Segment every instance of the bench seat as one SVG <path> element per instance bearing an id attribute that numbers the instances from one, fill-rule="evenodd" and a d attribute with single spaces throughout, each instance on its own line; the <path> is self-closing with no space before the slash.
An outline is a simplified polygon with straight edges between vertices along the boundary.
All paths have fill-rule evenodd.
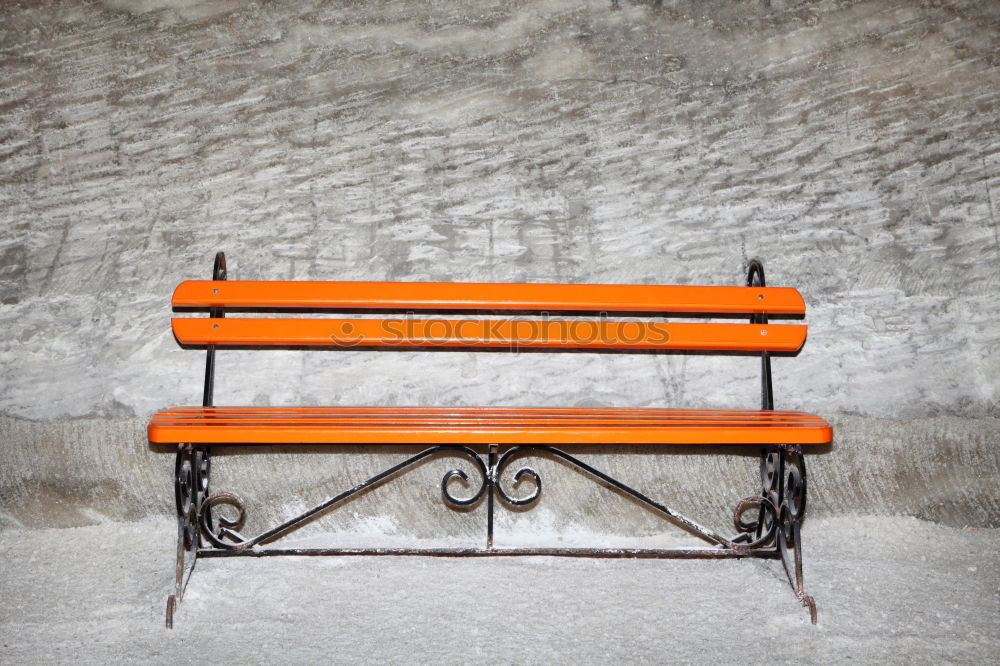
<path id="1" fill-rule="evenodd" d="M 148 427 L 149 440 L 154 443 L 229 444 L 389 444 L 393 443 L 452 444 L 628 444 L 822 444 L 831 442 L 832 427 L 819 416 L 796 411 L 572 408 L 334 407 L 178 407 L 155 414 Z"/>

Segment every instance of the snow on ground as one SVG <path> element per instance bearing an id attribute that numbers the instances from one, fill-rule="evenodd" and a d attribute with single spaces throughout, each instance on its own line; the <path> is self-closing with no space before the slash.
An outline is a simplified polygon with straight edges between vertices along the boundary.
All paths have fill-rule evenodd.
<path id="1" fill-rule="evenodd" d="M 909 518 L 843 517 L 810 521 L 805 532 L 807 586 L 819 604 L 819 626 L 811 626 L 774 561 L 716 561 L 594 560 L 547 558 L 278 558 L 199 561 L 171 632 L 162 623 L 171 578 L 172 528 L 162 520 L 65 529 L 7 530 L 0 538 L 0 663 L 360 663 L 451 663 L 762 662 L 995 663 L 1000 659 L 1000 530 L 953 529 Z"/>

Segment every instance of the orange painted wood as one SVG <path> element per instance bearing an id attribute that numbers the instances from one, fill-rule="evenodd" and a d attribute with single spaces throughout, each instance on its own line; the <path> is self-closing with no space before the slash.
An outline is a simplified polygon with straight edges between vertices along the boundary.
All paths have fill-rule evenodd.
<path id="1" fill-rule="evenodd" d="M 806 325 L 723 323 L 703 323 L 537 320 L 360 319 L 250 318 L 173 318 L 172 323 L 174 334 L 183 345 L 256 346 L 423 347 L 497 347 L 586 349 L 591 348 L 795 352 L 805 343 Z"/>
<path id="2" fill-rule="evenodd" d="M 154 415 L 147 429 L 150 443 L 244 444 L 281 444 L 304 443 L 341 444 L 386 444 L 390 443 L 455 444 L 491 443 L 506 444 L 612 444 L 616 443 L 677 444 L 821 444 L 830 442 L 833 434 L 829 424 L 817 416 L 801 412 L 640 409 L 331 407 L 300 408 L 233 407 L 176 408 Z"/>
<path id="3" fill-rule="evenodd" d="M 725 313 L 762 313 L 800 316 L 806 311 L 804 302 L 797 289 L 784 287 L 765 287 L 556 284 L 533 284 L 404 282 L 235 281 L 192 280 L 179 283 L 171 300 L 174 307 L 291 308 L 429 310 L 506 310 L 626 312 Z"/>

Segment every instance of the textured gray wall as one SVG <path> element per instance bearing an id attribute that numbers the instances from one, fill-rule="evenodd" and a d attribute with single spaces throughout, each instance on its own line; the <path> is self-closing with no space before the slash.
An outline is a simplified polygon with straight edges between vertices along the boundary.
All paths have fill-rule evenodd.
<path id="1" fill-rule="evenodd" d="M 226 250 L 233 278 L 738 284 L 748 257 L 764 258 L 770 284 L 798 286 L 809 304 L 810 339 L 798 358 L 775 360 L 776 405 L 828 415 L 838 440 L 812 467 L 817 511 L 909 513 L 960 524 L 1000 524 L 997 377 L 1000 373 L 1000 226 L 996 220 L 1000 183 L 1000 6 L 981 2 L 704 2 L 621 3 L 573 1 L 304 4 L 117 0 L 6 5 L 0 10 L 0 302 L 2 381 L 0 388 L 0 521 L 67 524 L 169 511 L 168 455 L 145 447 L 142 425 L 159 407 L 199 403 L 203 355 L 178 349 L 169 331 L 169 293 L 180 279 L 208 277 L 213 252 Z M 340 353 L 222 353 L 216 397 L 220 404 L 493 404 L 744 407 L 756 404 L 756 360 L 663 356 Z M 751 491 L 712 455 L 694 462 L 627 456 L 609 461 L 639 485 L 694 477 L 727 504 Z M 276 479 L 320 489 L 307 464 L 260 461 L 267 480 L 234 479 L 249 496 L 281 498 Z M 332 468 L 361 470 L 380 455 L 363 455 Z"/>

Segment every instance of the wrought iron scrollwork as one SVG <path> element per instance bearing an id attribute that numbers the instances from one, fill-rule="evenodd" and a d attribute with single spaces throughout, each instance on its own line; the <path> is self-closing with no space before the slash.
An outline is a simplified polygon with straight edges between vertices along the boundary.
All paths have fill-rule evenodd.
<path id="1" fill-rule="evenodd" d="M 739 544 L 739 548 L 745 551 L 752 549 L 765 547 L 774 542 L 776 531 L 778 510 L 770 498 L 763 496 L 743 498 L 737 505 L 734 511 L 733 518 L 736 528 L 740 534 L 732 539 L 734 544 Z M 756 517 L 750 521 L 746 517 L 748 513 L 756 513 Z"/>
<path id="2" fill-rule="evenodd" d="M 734 511 L 734 524 L 740 533 L 733 541 L 741 544 L 743 548 L 752 548 L 779 545 L 782 540 L 788 544 L 793 540 L 794 527 L 800 523 L 805 512 L 806 498 L 806 476 L 804 459 L 798 446 L 779 449 L 769 449 L 762 452 L 760 465 L 761 495 L 741 500 Z M 757 516 L 754 520 L 746 517 L 755 508 Z"/>
<path id="3" fill-rule="evenodd" d="M 798 522 L 805 513 L 806 501 L 806 473 L 805 462 L 800 447 L 790 447 L 786 453 L 783 467 L 782 508 L 782 514 L 785 518 L 785 522 Z"/>
<path id="4" fill-rule="evenodd" d="M 248 547 L 250 540 L 244 537 L 237 531 L 245 521 L 246 513 L 244 501 L 235 493 L 227 492 L 217 492 L 208 496 L 203 504 L 199 519 L 201 529 L 206 539 L 215 547 L 227 550 L 236 550 Z M 236 508 L 236 517 L 227 517 L 223 511 L 211 511 L 215 507 L 219 507 L 224 505 Z"/>
<path id="5" fill-rule="evenodd" d="M 541 493 L 541 478 L 535 470 L 529 467 L 523 467 L 514 474 L 515 483 L 529 478 L 534 486 L 532 493 L 522 498 L 513 498 L 502 487 L 501 480 L 502 472 L 513 457 L 534 453 L 543 453 L 564 461 L 573 467 L 634 499 L 639 503 L 665 516 L 674 523 L 712 543 L 728 548 L 734 547 L 732 541 L 718 534 L 712 530 L 692 520 L 579 459 L 559 449 L 544 445 L 527 445 L 515 447 L 507 451 L 499 458 L 491 475 L 498 495 L 505 502 L 514 506 L 525 506 L 537 501 Z"/>
<path id="6" fill-rule="evenodd" d="M 194 449 L 188 446 L 181 446 L 176 454 L 174 475 L 175 483 L 175 506 L 178 518 L 180 547 L 188 552 L 199 545 L 199 533 L 197 527 L 197 519 L 208 491 L 210 471 L 210 460 L 208 452 L 200 448 Z"/>
<path id="7" fill-rule="evenodd" d="M 767 548 L 780 551 L 788 569 L 795 571 L 794 557 L 798 547 L 798 529 L 805 510 L 806 486 L 805 465 L 798 447 L 771 448 L 763 452 L 760 466 L 761 494 L 740 500 L 734 511 L 733 519 L 738 535 L 731 539 L 725 538 L 562 450 L 542 445 L 514 446 L 487 464 L 479 453 L 468 447 L 443 445 L 426 449 L 354 487 L 277 526 L 249 539 L 238 532 L 247 518 L 245 504 L 239 496 L 227 492 L 209 493 L 210 462 L 207 452 L 197 449 L 179 453 L 175 471 L 177 511 L 181 520 L 185 548 L 196 547 L 202 537 L 218 549 L 243 550 L 267 542 L 293 530 L 318 514 L 413 467 L 428 457 L 441 454 L 461 457 L 471 462 L 479 477 L 466 495 L 456 494 L 455 484 L 470 486 L 470 473 L 455 467 L 444 474 L 440 485 L 443 501 L 457 510 L 476 506 L 487 492 L 494 492 L 501 501 L 511 507 L 527 507 L 539 501 L 543 486 L 540 474 L 531 466 L 522 466 L 509 476 L 506 471 L 515 458 L 536 454 L 549 455 L 562 461 L 660 513 L 689 531 L 717 545 L 744 554 Z M 519 497 L 515 491 L 523 483 L 530 484 L 530 492 Z"/>
<path id="8" fill-rule="evenodd" d="M 467 485 L 470 479 L 469 474 L 461 469 L 451 469 L 443 476 L 441 484 L 442 497 L 446 503 L 456 508 L 470 507 L 479 502 L 486 492 L 490 482 L 490 476 L 486 465 L 480 455 L 470 448 L 461 446 L 437 446 L 425 450 L 382 472 L 356 486 L 325 501 L 305 512 L 252 538 L 245 537 L 237 531 L 244 524 L 246 516 L 245 502 L 238 495 L 228 492 L 211 493 L 201 502 L 198 517 L 198 522 L 202 534 L 216 548 L 229 551 L 250 549 L 293 530 L 324 511 L 413 467 L 430 456 L 443 454 L 464 457 L 473 463 L 480 476 L 479 483 L 472 494 L 466 497 L 459 496 L 451 491 L 456 479 Z M 220 510 L 224 505 L 235 508 L 236 516 L 227 516 Z"/>
<path id="9" fill-rule="evenodd" d="M 501 501 L 512 507 L 528 507 L 540 499 L 543 485 L 540 474 L 530 466 L 519 467 L 509 478 L 505 473 L 514 458 L 541 453 L 557 458 L 665 516 L 673 522 L 714 544 L 727 548 L 736 548 L 736 543 L 695 522 L 564 451 L 544 445 L 517 446 L 506 451 L 488 465 L 480 454 L 468 447 L 443 445 L 424 450 L 358 485 L 325 501 L 305 512 L 252 538 L 248 538 L 239 533 L 246 516 L 245 505 L 242 499 L 233 493 L 211 493 L 198 503 L 197 523 L 204 538 L 217 548 L 225 550 L 245 550 L 267 542 L 293 530 L 318 514 L 413 467 L 430 456 L 443 454 L 462 457 L 471 462 L 480 477 L 467 496 L 459 496 L 453 490 L 456 483 L 469 485 L 470 475 L 462 469 L 452 469 L 444 474 L 440 486 L 444 503 L 458 509 L 475 506 L 488 491 L 495 492 Z M 530 491 L 521 497 L 514 490 L 526 481 L 531 487 Z M 229 516 L 219 512 L 224 505 L 235 508 L 236 514 Z M 759 539 L 743 547 L 753 546 L 767 539 Z"/>
<path id="10" fill-rule="evenodd" d="M 494 497 L 513 509 L 537 504 L 542 494 L 542 477 L 535 468 L 526 465 L 509 472 L 516 458 L 539 455 L 550 456 L 618 491 L 717 547 L 698 549 L 675 549 L 681 556 L 780 557 L 798 598 L 815 615 L 815 603 L 803 592 L 800 537 L 800 527 L 806 504 L 806 473 L 800 448 L 792 446 L 770 447 L 762 452 L 760 468 L 761 492 L 738 502 L 732 517 L 738 534 L 729 540 L 564 451 L 545 445 L 513 446 L 497 456 L 497 447 L 490 447 L 487 457 L 466 446 L 441 445 L 427 448 L 359 484 L 274 527 L 250 538 L 240 533 L 247 517 L 246 504 L 238 495 L 228 492 L 208 492 L 210 465 L 207 452 L 189 448 L 179 454 L 175 475 L 178 513 L 185 530 L 181 543 L 203 554 L 265 554 L 273 550 L 264 547 L 322 513 L 413 468 L 431 456 L 446 455 L 466 460 L 466 469 L 455 467 L 445 472 L 439 484 L 443 503 L 457 510 L 473 508 L 486 496 L 488 521 L 486 549 L 463 549 L 461 554 L 492 553 L 533 554 L 534 549 L 495 549 L 492 540 Z M 580 549 L 579 552 L 622 556 L 671 556 L 669 550 Z M 324 553 L 382 554 L 389 551 L 377 549 L 322 549 Z M 567 549 L 536 549 L 540 553 L 573 554 Z M 388 549 L 395 553 L 424 552 L 419 550 Z M 198 549 L 202 539 L 211 547 Z"/>
<path id="11" fill-rule="evenodd" d="M 460 469 L 452 469 L 445 474 L 441 483 L 442 496 L 446 503 L 459 508 L 474 506 L 486 493 L 489 481 L 489 474 L 486 465 L 478 454 L 471 449 L 464 447 L 439 447 L 432 452 L 436 453 L 443 451 L 462 455 L 473 461 L 477 468 L 481 479 L 479 486 L 471 496 L 464 498 L 457 497 L 450 492 L 450 482 L 457 478 L 467 484 L 469 480 L 468 474 Z"/>
<path id="12" fill-rule="evenodd" d="M 502 481 L 504 469 L 514 457 L 526 454 L 532 450 L 528 447 L 517 447 L 509 450 L 499 457 L 491 474 L 491 478 L 499 498 L 510 506 L 523 507 L 530 505 L 539 499 L 542 489 L 542 481 L 540 476 L 532 467 L 521 467 L 514 473 L 513 478 L 512 490 L 528 479 L 532 485 L 531 493 L 523 497 L 516 497 L 504 490 Z"/>
<path id="13" fill-rule="evenodd" d="M 194 487 L 190 457 L 187 452 L 180 450 L 176 453 L 175 462 L 174 478 L 175 482 L 175 499 L 177 515 L 182 518 L 187 515 L 190 507 L 193 501 L 193 487 Z"/>

